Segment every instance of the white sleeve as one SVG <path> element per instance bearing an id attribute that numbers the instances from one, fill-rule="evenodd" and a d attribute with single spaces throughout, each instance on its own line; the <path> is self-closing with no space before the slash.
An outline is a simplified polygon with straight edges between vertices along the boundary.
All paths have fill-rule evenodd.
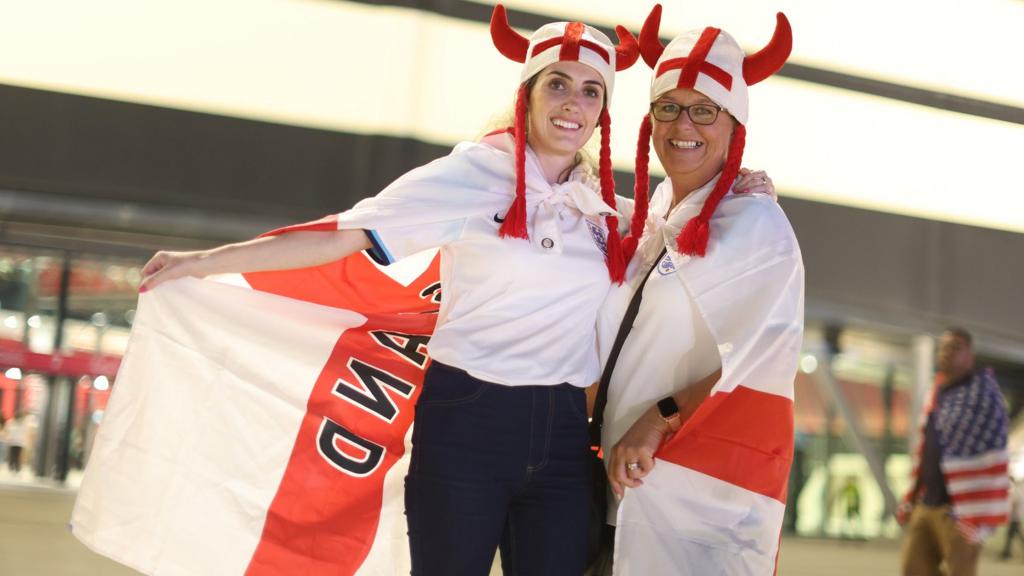
<path id="1" fill-rule="evenodd" d="M 374 197 L 364 199 L 338 216 L 339 228 L 365 230 L 373 246 L 368 254 L 380 263 L 387 264 L 424 250 L 443 246 L 461 238 L 467 219 L 506 208 L 510 202 L 513 185 L 512 168 L 507 156 L 499 153 L 492 148 L 478 145 L 460 146 L 453 153 L 406 173 Z"/>
<path id="2" fill-rule="evenodd" d="M 452 220 L 407 226 L 364 230 L 373 246 L 365 252 L 378 264 L 387 265 L 427 249 L 440 247 L 450 243 L 461 237 L 466 218 L 460 217 Z"/>

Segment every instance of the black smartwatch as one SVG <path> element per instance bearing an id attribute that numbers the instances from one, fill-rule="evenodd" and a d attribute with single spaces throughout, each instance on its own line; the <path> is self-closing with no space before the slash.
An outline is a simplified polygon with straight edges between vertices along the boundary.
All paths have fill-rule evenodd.
<path id="1" fill-rule="evenodd" d="M 657 405 L 660 417 L 668 424 L 673 432 L 677 431 L 681 426 L 681 418 L 679 412 L 679 408 L 675 400 L 672 396 L 668 396 L 659 401 Z"/>

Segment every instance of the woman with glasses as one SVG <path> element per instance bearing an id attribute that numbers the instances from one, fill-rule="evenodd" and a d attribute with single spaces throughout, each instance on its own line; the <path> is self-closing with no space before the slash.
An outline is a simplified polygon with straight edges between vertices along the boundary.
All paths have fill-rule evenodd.
<path id="1" fill-rule="evenodd" d="M 792 390 L 802 337 L 803 273 L 799 246 L 783 211 L 768 194 L 730 194 L 740 170 L 748 112 L 747 88 L 778 71 L 790 52 L 790 25 L 780 13 L 774 38 L 764 50 L 747 57 L 731 35 L 712 27 L 686 32 L 664 47 L 658 38 L 661 8 L 657 5 L 640 32 L 641 55 L 654 70 L 649 115 L 642 128 L 637 155 L 636 220 L 646 221 L 635 257 L 626 243 L 629 285 L 612 288 L 602 313 L 599 334 L 607 392 L 602 440 L 611 492 L 607 522 L 615 527 L 615 574 L 771 574 L 775 566 L 793 443 Z M 668 176 L 646 203 L 648 153 L 651 143 Z"/>

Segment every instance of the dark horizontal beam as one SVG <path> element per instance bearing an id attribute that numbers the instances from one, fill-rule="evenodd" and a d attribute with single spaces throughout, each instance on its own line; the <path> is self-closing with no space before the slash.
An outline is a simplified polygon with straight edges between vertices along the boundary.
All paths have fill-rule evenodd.
<path id="1" fill-rule="evenodd" d="M 779 76 L 915 104 L 943 110 L 1019 124 L 1024 124 L 1024 108 L 1018 107 L 936 91 L 883 81 L 788 62 L 778 73 Z"/>

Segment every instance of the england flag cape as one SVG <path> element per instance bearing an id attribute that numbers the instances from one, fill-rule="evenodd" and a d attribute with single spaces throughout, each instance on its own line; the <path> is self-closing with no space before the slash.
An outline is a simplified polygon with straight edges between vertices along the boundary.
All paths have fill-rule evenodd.
<path id="1" fill-rule="evenodd" d="M 440 295 L 438 254 L 430 253 L 408 258 L 394 267 L 381 268 L 361 252 L 328 266 L 230 277 L 227 283 L 189 278 L 169 282 L 141 296 L 128 348 L 77 499 L 71 523 L 74 535 L 95 551 L 149 575 L 393 575 L 410 573 L 402 491 L 414 408 L 429 360 L 425 347 L 434 328 Z M 338 216 L 273 232 L 409 226 L 455 217 L 506 210 L 512 198 L 512 157 L 487 145 L 463 144 L 450 155 L 408 173 L 377 196 Z M 551 198 L 547 184 L 533 188 L 540 172 L 532 158 L 527 161 L 528 206 Z M 447 196 L 441 206 L 434 200 L 440 190 Z"/>
<path id="2" fill-rule="evenodd" d="M 722 200 L 711 221 L 711 240 L 705 258 L 683 256 L 672 248 L 679 229 L 667 224 L 655 231 L 650 223 L 637 258 L 649 265 L 667 243 L 678 277 L 688 291 L 715 340 L 721 360 L 722 376 L 702 405 L 656 453 L 657 464 L 639 488 L 627 489 L 618 511 L 613 572 L 618 576 L 679 575 L 769 575 L 775 572 L 793 445 L 793 389 L 803 329 L 803 265 L 795 236 L 781 208 L 769 196 L 730 194 Z M 658 195 L 671 194 L 670 183 L 662 182 L 650 204 L 658 205 Z"/>

